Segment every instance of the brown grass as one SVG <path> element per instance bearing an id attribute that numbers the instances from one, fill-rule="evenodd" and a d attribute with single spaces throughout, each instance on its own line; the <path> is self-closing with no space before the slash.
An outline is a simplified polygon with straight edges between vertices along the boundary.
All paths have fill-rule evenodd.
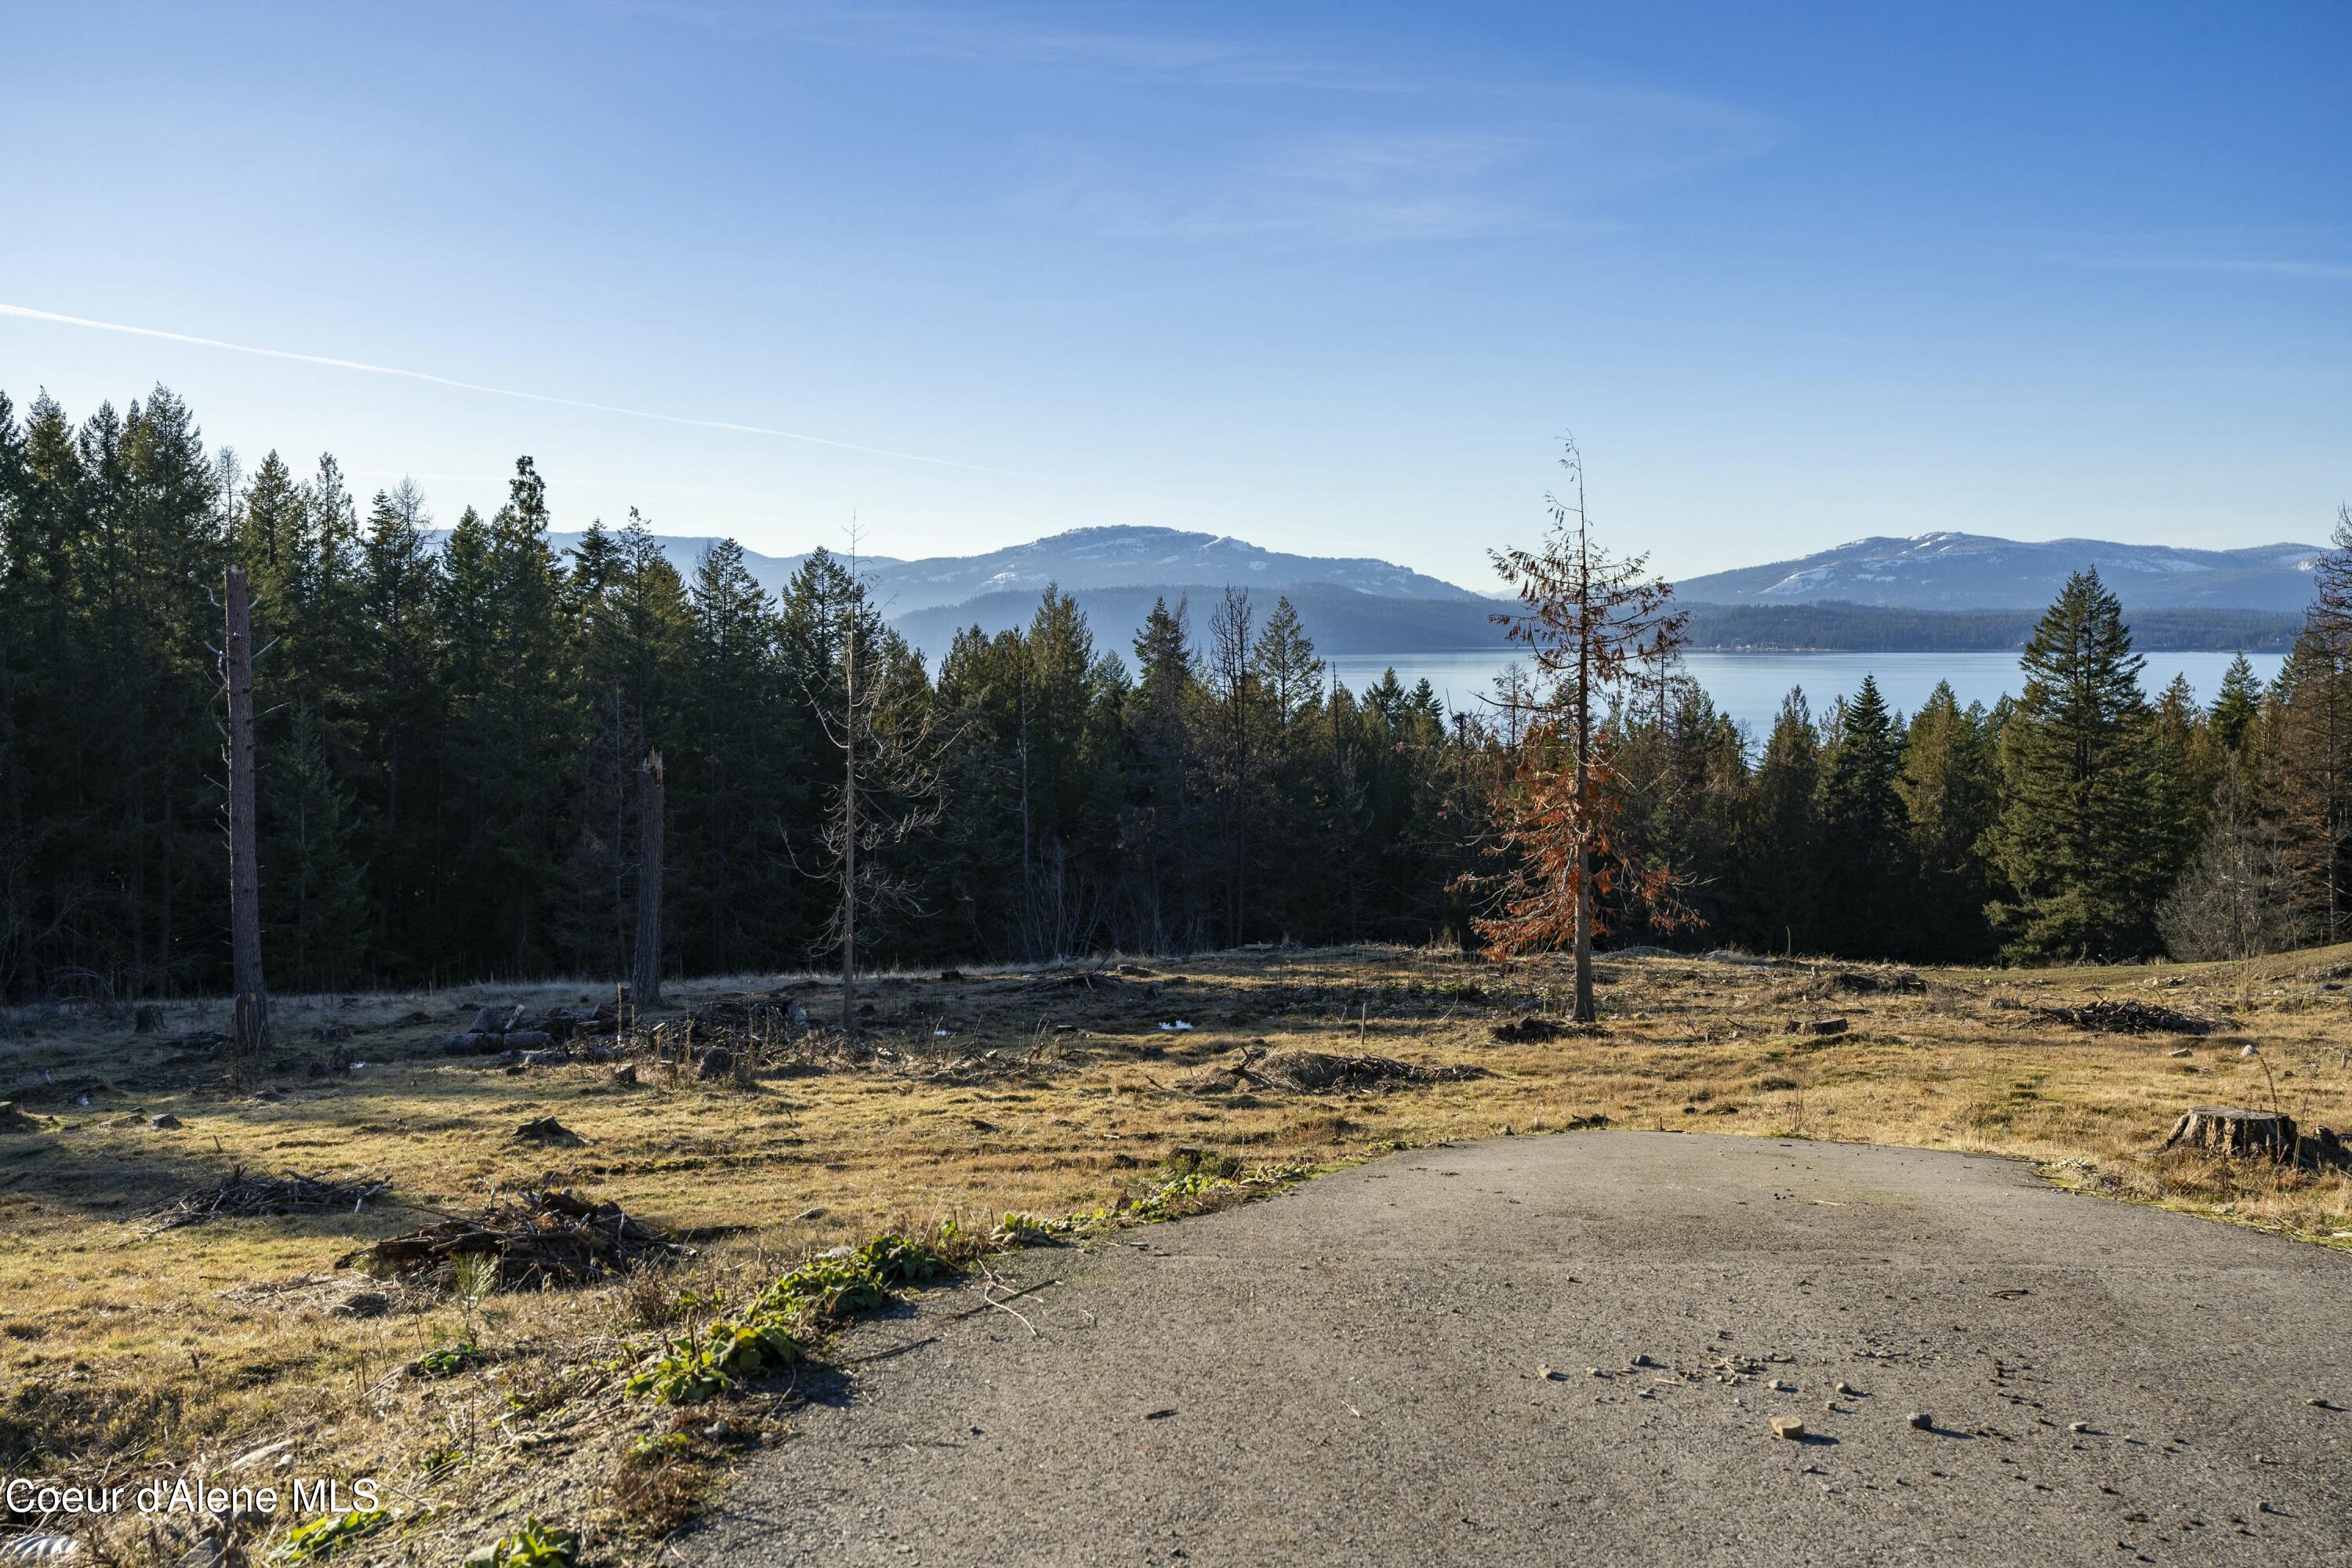
<path id="1" fill-rule="evenodd" d="M 751 1088 L 667 1081 L 615 1090 L 602 1068 L 572 1067 L 520 1075 L 433 1054 L 433 1042 L 484 1002 L 577 1003 L 593 985 L 481 986 L 441 994 L 281 1001 L 278 1099 L 222 1094 L 215 1064 L 163 1045 L 168 1034 L 223 1019 L 220 1005 L 170 1006 L 158 1034 L 67 1009 L 23 1010 L 0 1020 L 0 1096 L 22 1099 L 40 1128 L 0 1142 L 0 1470 L 151 1473 L 295 1438 L 250 1474 L 376 1476 L 420 1553 L 488 1537 L 527 1510 L 585 1525 L 627 1551 L 688 1512 L 726 1449 L 782 1428 L 789 1402 L 739 1404 L 717 1440 L 693 1420 L 652 1460 L 625 1457 L 640 1435 L 669 1431 L 674 1414 L 621 1399 L 618 1382 L 661 1334 L 819 1247 L 951 1218 L 982 1230 L 1006 1209 L 1054 1215 L 1110 1203 L 1187 1150 L 1256 1165 L 1339 1163 L 1401 1145 L 1586 1124 L 1870 1141 L 2015 1154 L 2085 1190 L 2216 1215 L 2338 1246 L 2352 1238 L 2352 1181 L 2152 1152 L 2179 1110 L 2196 1103 L 2270 1104 L 2271 1083 L 2240 1047 L 2258 1041 L 2282 1107 L 2305 1124 L 2352 1128 L 2352 1074 L 2345 1064 L 2347 947 L 2233 967 L 1924 973 L 1926 990 L 1853 993 L 1837 983 L 1853 966 L 1645 958 L 1602 964 L 1604 1026 L 1543 1045 L 1496 1044 L 1494 1023 L 1557 1005 L 1564 975 L 1551 960 L 1496 969 L 1433 952 L 1375 949 L 1151 961 L 1165 993 L 1024 990 L 1017 976 L 901 977 L 877 984 L 869 1032 L 912 1066 L 995 1049 L 980 1075 L 935 1081 L 893 1068 L 764 1079 Z M 701 1254 L 677 1277 L 593 1289 L 494 1296 L 476 1311 L 333 1269 L 333 1258 L 368 1240 L 478 1203 L 489 1186 L 571 1185 L 696 1241 Z M 1346 1096 L 1189 1093 L 1178 1080 L 1251 1043 L 1480 1066 L 1487 1076 Z M 361 1214 L 225 1221 L 151 1235 L 140 1220 L 152 1206 L 240 1169 L 392 1177 L 396 1203 Z M 2159 1001 L 2217 1023 L 2202 1038 L 2085 1035 L 2032 1010 L 2105 996 Z M 792 985 L 822 1024 L 835 1001 L 821 983 L 771 977 L 680 985 L 673 999 L 693 1005 Z M 446 1382 L 403 1372 L 422 1352 L 470 1338 L 492 1359 Z M 327 1021 L 352 1025 L 362 1068 L 345 1079 L 309 1076 Z M 584 1138 L 579 1148 L 518 1142 L 517 1124 L 551 1112 Z M 338 1316 L 336 1306 L 362 1288 L 393 1296 L 383 1316 Z M 1851 1024 L 1843 1035 L 1790 1034 L 1790 1023 L 1835 1013 Z"/>

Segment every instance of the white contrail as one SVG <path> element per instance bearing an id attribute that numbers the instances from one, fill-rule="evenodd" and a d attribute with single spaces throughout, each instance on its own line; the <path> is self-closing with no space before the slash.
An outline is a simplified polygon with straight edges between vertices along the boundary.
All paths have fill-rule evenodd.
<path id="1" fill-rule="evenodd" d="M 1006 475 L 1013 471 L 988 466 L 877 447 L 772 427 L 641 410 L 562 396 L 477 384 L 426 373 L 332 357 L 242 344 L 158 329 L 102 321 L 1 302 L 0 314 L 295 362 L 407 379 L 460 390 L 688 426 L 773 437 L 902 460 Z"/>

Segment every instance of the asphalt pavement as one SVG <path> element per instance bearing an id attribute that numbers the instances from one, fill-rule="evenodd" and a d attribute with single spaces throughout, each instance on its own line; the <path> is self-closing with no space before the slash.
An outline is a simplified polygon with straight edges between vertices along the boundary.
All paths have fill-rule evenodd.
<path id="1" fill-rule="evenodd" d="M 2352 1256 L 2202 1219 L 2066 1193 L 2001 1158 L 1852 1144 L 1614 1131 L 1496 1140 L 1394 1155 L 1240 1208 L 992 1263 L 997 1279 L 940 1292 L 844 1340 L 847 1376 L 744 1466 L 719 1506 L 677 1549 L 691 1563 L 1172 1564 L 1860 1564 L 2352 1563 Z"/>

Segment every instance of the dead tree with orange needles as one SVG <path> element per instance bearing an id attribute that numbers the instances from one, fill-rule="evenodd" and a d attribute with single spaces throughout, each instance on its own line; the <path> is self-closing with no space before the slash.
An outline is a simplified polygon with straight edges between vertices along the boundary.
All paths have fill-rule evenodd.
<path id="1" fill-rule="evenodd" d="M 1490 552 L 1496 571 L 1517 593 L 1522 609 L 1493 617 L 1530 654 L 1536 675 L 1517 701 L 1527 727 L 1496 814 L 1496 827 L 1487 848 L 1501 868 L 1470 879 L 1489 896 L 1488 912 L 1472 922 L 1492 957 L 1572 947 L 1575 967 L 1574 1020 L 1595 1020 L 1591 942 L 1601 928 L 1600 900 L 1646 907 L 1653 924 L 1666 927 L 1698 923 L 1678 895 L 1678 879 L 1671 868 L 1625 852 L 1617 831 L 1629 784 L 1617 763 L 1612 716 L 1629 708 L 1635 692 L 1664 678 L 1671 656 L 1685 639 L 1685 613 L 1672 606 L 1672 584 L 1648 574 L 1646 554 L 1619 559 L 1599 547 L 1588 517 L 1580 453 L 1570 439 L 1560 462 L 1572 480 L 1569 495 L 1547 494 L 1549 529 L 1540 549 Z"/>

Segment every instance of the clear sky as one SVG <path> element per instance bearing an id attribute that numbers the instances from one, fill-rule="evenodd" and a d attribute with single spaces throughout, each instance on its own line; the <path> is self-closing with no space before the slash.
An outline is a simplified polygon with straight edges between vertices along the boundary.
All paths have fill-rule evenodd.
<path id="1" fill-rule="evenodd" d="M 516 453 L 537 457 L 563 527 L 641 508 L 662 532 L 730 534 L 770 553 L 837 542 L 854 509 L 877 553 L 968 552 L 1092 522 L 1158 522 L 1317 553 L 1372 553 L 1485 587 L 1484 547 L 1533 535 L 1559 433 L 1581 437 L 1600 523 L 1676 575 L 1791 555 L 1860 535 L 1947 529 L 2220 546 L 2322 538 L 2352 485 L 2352 4 L 1660 4 L 798 6 L 714 4 L 134 5 L 0 1 L 0 305 L 444 377 L 405 378 L 0 312 L 0 385 L 21 404 L 44 384 L 77 416 L 165 382 L 191 400 L 210 440 L 309 464 L 331 448 L 363 492 L 413 473 L 442 518 L 498 500 Z"/>

